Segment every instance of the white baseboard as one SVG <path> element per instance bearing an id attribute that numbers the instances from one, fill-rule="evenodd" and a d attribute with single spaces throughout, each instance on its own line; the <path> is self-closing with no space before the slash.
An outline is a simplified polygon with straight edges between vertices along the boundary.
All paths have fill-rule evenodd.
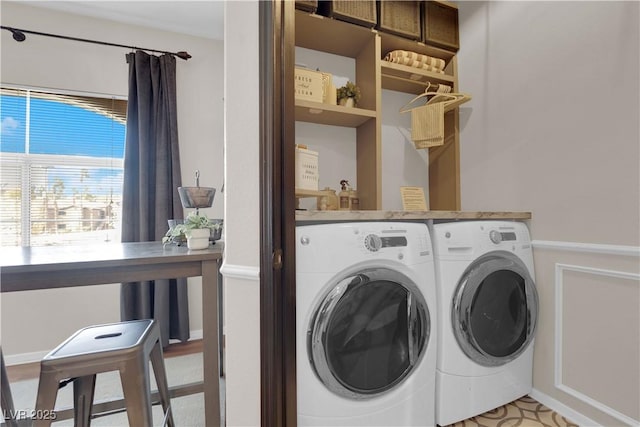
<path id="1" fill-rule="evenodd" d="M 17 354 L 11 355 L 3 355 L 7 366 L 17 365 L 38 362 L 52 349 L 34 352 Z M 203 338 L 203 329 L 196 330 L 190 331 L 190 336 L 189 341 L 198 340 Z M 173 339 L 169 343 L 177 343 L 181 341 Z"/>
<path id="2" fill-rule="evenodd" d="M 531 397 L 569 420 L 576 423 L 581 427 L 602 427 L 601 425 L 580 413 L 576 411 L 557 400 L 543 393 L 534 388 L 530 394 Z"/>

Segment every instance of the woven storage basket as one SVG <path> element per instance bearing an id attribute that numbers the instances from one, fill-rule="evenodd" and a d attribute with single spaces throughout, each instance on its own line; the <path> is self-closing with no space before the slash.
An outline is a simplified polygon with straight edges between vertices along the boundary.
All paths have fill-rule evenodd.
<path id="1" fill-rule="evenodd" d="M 424 3 L 423 12 L 423 42 L 434 45 L 450 50 L 457 51 L 459 46 L 458 9 L 454 6 L 435 1 L 428 1 Z"/>
<path id="2" fill-rule="evenodd" d="M 316 12 L 318 5 L 318 1 L 316 0 L 295 0 L 295 8 L 297 9 L 306 11 L 314 13 Z"/>
<path id="3" fill-rule="evenodd" d="M 318 7 L 318 13 L 328 17 L 332 17 L 341 20 L 372 28 L 376 25 L 377 21 L 376 0 L 334 0 L 324 1 L 320 0 Z"/>
<path id="4" fill-rule="evenodd" d="M 378 21 L 377 28 L 381 31 L 390 33 L 414 40 L 421 40 L 421 1 L 377 1 Z"/>

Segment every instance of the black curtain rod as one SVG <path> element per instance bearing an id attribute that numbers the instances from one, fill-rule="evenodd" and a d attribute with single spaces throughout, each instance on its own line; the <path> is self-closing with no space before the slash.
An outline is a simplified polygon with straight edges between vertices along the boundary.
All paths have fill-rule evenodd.
<path id="1" fill-rule="evenodd" d="M 101 45 L 112 46 L 130 49 L 147 51 L 168 54 L 176 56 L 184 60 L 188 60 L 192 56 L 185 51 L 173 52 L 152 49 L 142 48 L 100 41 L 79 38 L 40 32 L 9 27 L 5 26 L 1 26 L 0 28 L 11 32 L 15 41 L 21 42 L 26 39 L 25 33 L 37 35 L 57 38 L 82 42 L 97 44 Z"/>

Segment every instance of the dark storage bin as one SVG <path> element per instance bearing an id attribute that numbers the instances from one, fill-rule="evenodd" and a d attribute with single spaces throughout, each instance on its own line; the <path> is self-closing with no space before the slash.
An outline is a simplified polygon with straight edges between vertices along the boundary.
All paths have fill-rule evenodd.
<path id="1" fill-rule="evenodd" d="M 421 40 L 421 1 L 395 1 L 379 0 L 377 3 L 378 21 L 377 28 L 381 31 L 397 35 L 414 40 Z"/>
<path id="2" fill-rule="evenodd" d="M 324 16 L 330 17 L 368 27 L 372 28 L 376 26 L 377 21 L 376 4 L 375 0 L 359 0 L 325 1 L 321 0 L 318 4 L 318 13 Z"/>
<path id="3" fill-rule="evenodd" d="M 295 8 L 301 10 L 307 11 L 308 12 L 315 13 L 318 7 L 318 1 L 316 0 L 295 0 Z"/>
<path id="4" fill-rule="evenodd" d="M 458 8 L 446 2 L 431 1 L 424 2 L 423 13 L 423 40 L 425 43 L 441 47 L 449 50 L 458 51 L 459 45 Z"/>

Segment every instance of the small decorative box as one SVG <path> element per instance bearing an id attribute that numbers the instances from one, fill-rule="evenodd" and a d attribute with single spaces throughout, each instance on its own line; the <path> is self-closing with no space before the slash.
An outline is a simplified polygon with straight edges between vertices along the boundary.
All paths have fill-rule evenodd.
<path id="1" fill-rule="evenodd" d="M 323 74 L 322 72 L 295 67 L 295 98 L 298 99 L 322 103 L 323 101 Z"/>
<path id="2" fill-rule="evenodd" d="M 295 186 L 297 189 L 318 191 L 319 178 L 318 161 L 318 153 L 314 151 L 309 150 L 303 146 L 296 146 L 295 151 Z"/>

